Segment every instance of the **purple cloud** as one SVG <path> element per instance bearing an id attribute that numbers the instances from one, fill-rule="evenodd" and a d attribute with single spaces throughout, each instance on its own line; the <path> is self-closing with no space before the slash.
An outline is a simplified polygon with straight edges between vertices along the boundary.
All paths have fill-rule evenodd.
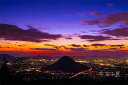
<path id="1" fill-rule="evenodd" d="M 111 37 L 101 36 L 102 35 L 97 36 L 91 35 L 80 35 L 82 36 L 78 36 L 82 39 L 87 39 L 87 41 L 94 42 L 94 41 L 98 41 L 111 40 L 118 40 L 120 39 L 115 39 Z"/>
<path id="2" fill-rule="evenodd" d="M 53 51 L 57 49 L 53 49 L 43 48 L 30 48 L 33 50 L 46 50 Z"/>
<path id="3" fill-rule="evenodd" d="M 110 45 L 111 48 L 115 47 L 113 48 L 119 48 L 117 47 L 121 48 L 125 48 L 125 45 Z"/>
<path id="4" fill-rule="evenodd" d="M 128 13 L 120 13 L 116 14 L 113 14 L 107 15 L 107 17 L 104 21 L 105 24 L 109 26 L 110 25 L 116 24 L 117 23 L 122 22 L 127 25 L 128 25 Z"/>
<path id="5" fill-rule="evenodd" d="M 88 47 L 88 45 L 83 45 L 84 47 Z"/>
<path id="6" fill-rule="evenodd" d="M 80 21 L 82 22 L 86 25 L 98 25 L 102 22 L 98 20 L 93 20 L 89 21 L 85 20 L 84 21 Z"/>
<path id="7" fill-rule="evenodd" d="M 85 48 L 68 48 L 71 49 L 73 51 L 85 51 Z"/>
<path id="8" fill-rule="evenodd" d="M 76 47 L 81 47 L 81 45 L 71 44 L 71 46 Z"/>
<path id="9" fill-rule="evenodd" d="M 73 39 L 70 37 L 65 37 L 65 39 Z"/>
<path id="10" fill-rule="evenodd" d="M 99 16 L 102 15 L 98 12 L 91 12 L 91 15 L 95 16 Z"/>
<path id="11" fill-rule="evenodd" d="M 62 46 L 50 45 L 52 44 L 44 44 L 44 46 L 50 46 L 54 48 L 58 49 Z"/>
<path id="12" fill-rule="evenodd" d="M 92 46 L 106 46 L 106 44 L 102 44 L 95 43 L 95 44 L 90 45 Z"/>
<path id="13" fill-rule="evenodd" d="M 123 27 L 125 28 L 119 28 L 111 30 L 107 29 L 102 30 L 102 33 L 114 36 L 121 37 L 128 37 L 128 27 Z"/>
<path id="14" fill-rule="evenodd" d="M 122 23 L 122 25 L 127 26 L 128 24 L 128 13 L 119 13 L 115 14 L 110 14 L 106 16 L 99 20 L 100 19 L 92 20 L 86 20 L 82 21 L 84 24 L 89 25 L 97 25 L 101 27 L 104 27 L 112 25 L 119 23 Z"/>
<path id="15" fill-rule="evenodd" d="M 44 32 L 42 32 L 34 28 L 29 26 L 29 29 L 25 30 L 18 27 L 14 25 L 2 24 L 0 24 L 0 38 L 2 38 L 6 40 L 12 40 L 25 41 L 36 42 L 40 42 L 52 40 L 56 40 L 56 39 L 64 37 L 60 34 L 52 34 Z"/>

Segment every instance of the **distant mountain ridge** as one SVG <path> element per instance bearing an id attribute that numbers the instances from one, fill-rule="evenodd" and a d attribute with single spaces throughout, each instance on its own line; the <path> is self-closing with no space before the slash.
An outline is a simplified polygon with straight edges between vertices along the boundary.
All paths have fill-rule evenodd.
<path id="1" fill-rule="evenodd" d="M 58 61 L 53 64 L 46 67 L 45 69 L 50 70 L 59 71 L 67 73 L 76 73 L 81 71 L 90 69 L 90 67 L 84 65 L 76 62 L 74 60 L 67 56 L 63 56 L 65 57 L 60 58 Z"/>
<path id="2" fill-rule="evenodd" d="M 7 54 L 0 54 L 0 59 L 1 61 L 5 60 L 10 61 L 14 61 L 15 59 L 15 57 L 11 55 Z"/>

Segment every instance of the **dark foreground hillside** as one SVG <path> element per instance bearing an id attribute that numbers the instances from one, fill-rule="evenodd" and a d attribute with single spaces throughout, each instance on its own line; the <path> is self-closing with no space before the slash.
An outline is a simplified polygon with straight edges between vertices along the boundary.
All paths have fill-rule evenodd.
<path id="1" fill-rule="evenodd" d="M 17 78 L 18 79 L 13 78 L 6 80 L 2 80 L 2 82 L 0 82 L 0 85 L 127 85 L 128 83 L 128 79 L 120 78 L 116 79 L 118 78 L 112 78 L 111 77 L 104 79 L 99 79 L 101 80 L 97 79 L 99 80 L 88 78 L 80 79 L 76 78 L 72 79 L 65 79 L 59 80 L 53 79 L 55 80 L 46 80 L 48 79 L 41 80 L 35 80 L 27 81 L 21 80 Z"/>

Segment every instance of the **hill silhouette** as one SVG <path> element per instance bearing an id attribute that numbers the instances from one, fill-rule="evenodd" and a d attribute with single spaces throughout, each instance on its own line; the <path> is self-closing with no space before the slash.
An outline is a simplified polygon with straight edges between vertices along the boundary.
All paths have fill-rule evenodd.
<path id="1" fill-rule="evenodd" d="M 15 57 L 11 55 L 7 54 L 0 54 L 0 60 L 3 61 L 5 60 L 10 61 L 14 61 L 15 59 Z"/>
<path id="2" fill-rule="evenodd" d="M 85 70 L 90 69 L 90 67 L 84 65 L 76 62 L 74 60 L 67 56 L 63 56 L 65 57 L 60 58 L 58 61 L 53 64 L 46 67 L 45 69 L 50 70 L 59 71 L 67 73 L 75 73 Z"/>

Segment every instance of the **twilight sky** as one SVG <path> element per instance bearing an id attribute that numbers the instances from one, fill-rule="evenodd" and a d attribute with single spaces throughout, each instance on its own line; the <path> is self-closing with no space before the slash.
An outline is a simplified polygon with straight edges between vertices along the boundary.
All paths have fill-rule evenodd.
<path id="1" fill-rule="evenodd" d="M 104 55 L 113 57 L 114 56 L 123 56 L 123 59 L 127 59 L 128 53 L 128 5 L 128 0 L 0 0 L 0 53 L 9 53 L 17 56 L 20 55 L 56 55 L 65 55 L 88 56 L 93 56 L 95 55 L 100 56 L 104 56 Z"/>

